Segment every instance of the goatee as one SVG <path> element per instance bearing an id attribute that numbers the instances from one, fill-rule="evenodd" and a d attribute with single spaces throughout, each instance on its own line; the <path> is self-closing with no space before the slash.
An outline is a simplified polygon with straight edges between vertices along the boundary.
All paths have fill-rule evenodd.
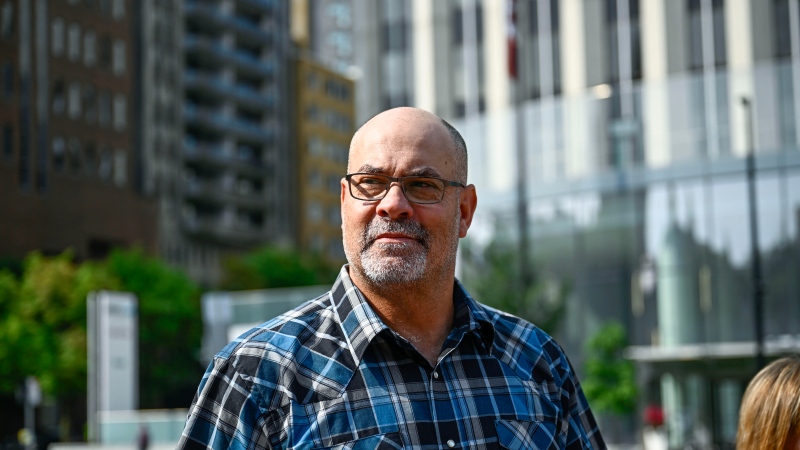
<path id="1" fill-rule="evenodd" d="M 389 220 L 376 217 L 367 226 L 359 240 L 359 251 L 364 274 L 368 280 L 376 284 L 402 284 L 414 282 L 421 280 L 425 273 L 430 242 L 429 232 L 418 222 L 409 219 Z M 386 233 L 398 233 L 412 238 L 416 242 L 408 242 L 376 243 L 377 236 Z"/>

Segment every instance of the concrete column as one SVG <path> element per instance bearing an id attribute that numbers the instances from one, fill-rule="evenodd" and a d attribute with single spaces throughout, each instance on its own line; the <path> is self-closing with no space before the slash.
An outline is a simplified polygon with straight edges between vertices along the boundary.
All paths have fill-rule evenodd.
<path id="1" fill-rule="evenodd" d="M 412 22 L 413 26 L 412 36 L 413 40 L 412 50 L 414 69 L 414 95 L 413 102 L 416 107 L 436 113 L 436 94 L 435 83 L 436 77 L 435 64 L 434 35 L 434 27 L 433 0 L 413 0 L 412 9 L 413 18 Z"/>
<path id="2" fill-rule="evenodd" d="M 589 99 L 587 88 L 587 63 L 586 56 L 587 48 L 585 28 L 584 5 L 583 0 L 561 0 L 560 22 L 562 87 L 564 106 L 564 127 L 566 134 L 564 138 L 565 168 L 567 177 L 576 177 L 585 173 L 591 165 L 590 156 L 587 150 L 589 146 Z"/>
<path id="3" fill-rule="evenodd" d="M 748 127 L 746 123 L 748 119 L 740 100 L 742 96 L 754 97 L 753 77 L 754 35 L 750 20 L 753 8 L 753 1 L 759 2 L 762 0 L 728 0 L 725 4 L 725 18 L 727 49 L 727 56 L 729 71 L 729 94 L 732 153 L 740 157 L 745 156 L 747 152 L 747 133 Z M 757 114 L 753 114 L 756 125 L 753 130 L 757 132 Z M 758 105 L 754 103 L 754 110 L 757 111 Z"/>
<path id="4" fill-rule="evenodd" d="M 641 34 L 643 76 L 643 120 L 645 143 L 645 162 L 648 167 L 662 167 L 668 165 L 670 161 L 670 136 L 669 108 L 668 63 L 667 54 L 670 43 L 667 32 L 666 11 L 666 3 L 677 3 L 669 0 L 649 0 L 641 3 L 640 21 L 642 30 L 648 30 Z"/>
<path id="5" fill-rule="evenodd" d="M 506 0 L 485 0 L 484 5 L 484 45 L 487 50 L 484 59 L 486 79 L 487 133 L 487 142 L 491 144 L 491 150 L 487 151 L 488 179 L 492 190 L 511 191 L 514 185 L 515 161 L 515 140 L 512 89 L 511 80 L 508 73 L 507 28 L 508 21 Z"/>

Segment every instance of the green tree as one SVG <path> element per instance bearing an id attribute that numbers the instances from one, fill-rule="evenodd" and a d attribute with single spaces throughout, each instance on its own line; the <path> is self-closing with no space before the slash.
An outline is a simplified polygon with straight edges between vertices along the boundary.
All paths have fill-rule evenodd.
<path id="1" fill-rule="evenodd" d="M 221 288 L 227 290 L 242 290 L 304 286 L 333 283 L 338 273 L 339 266 L 331 263 L 319 256 L 281 247 L 264 247 L 248 254 L 229 257 L 223 263 L 224 274 Z"/>
<path id="2" fill-rule="evenodd" d="M 22 279 L 18 281 L 8 272 L 0 273 L 0 308 L 5 313 L 0 323 L 0 389 L 9 393 L 28 376 L 32 375 L 38 378 L 44 392 L 55 397 L 86 392 L 86 296 L 91 290 L 119 288 L 119 282 L 100 265 L 88 263 L 78 266 L 73 262 L 71 252 L 66 252 L 56 257 L 48 258 L 34 252 L 25 259 Z"/>
<path id="3" fill-rule="evenodd" d="M 199 364 L 199 353 L 202 330 L 201 310 L 199 301 L 200 292 L 197 286 L 181 272 L 171 269 L 158 259 L 148 257 L 141 250 L 117 251 L 111 253 L 107 261 L 108 271 L 119 279 L 121 290 L 134 293 L 137 297 L 139 306 L 140 408 L 158 408 L 170 406 L 176 402 L 188 402 L 192 398 L 184 399 L 186 390 L 194 390 L 201 376 L 203 368 Z"/>
<path id="4" fill-rule="evenodd" d="M 604 326 L 588 340 L 586 347 L 586 359 L 584 365 L 586 375 L 582 383 L 584 393 L 595 412 L 620 416 L 635 412 L 638 396 L 635 378 L 634 363 L 623 358 L 623 351 L 627 344 L 626 332 L 621 324 L 613 322 Z"/>
<path id="5" fill-rule="evenodd" d="M 519 252 L 514 243 L 502 239 L 498 233 L 495 238 L 480 252 L 471 241 L 465 240 L 462 245 L 463 281 L 466 287 L 477 300 L 485 304 L 525 319 L 535 324 L 547 333 L 554 333 L 563 316 L 565 299 L 569 289 L 567 284 L 552 277 L 546 279 L 531 266 L 530 271 L 532 282 L 526 287 L 522 287 L 520 272 Z"/>
<path id="6" fill-rule="evenodd" d="M 178 402 L 187 405 L 202 373 L 198 360 L 202 327 L 199 302 L 199 290 L 187 277 L 137 250 L 113 252 L 107 261 L 75 263 L 70 251 L 55 257 L 45 257 L 38 253 L 31 253 L 24 261 L 22 275 L 18 278 L 8 271 L 0 271 L 0 392 L 10 394 L 29 376 L 37 376 L 44 392 L 62 401 L 85 404 L 87 369 L 87 347 L 86 298 L 91 291 L 106 290 L 128 291 L 134 293 L 139 299 L 140 406 L 144 408 L 174 406 L 176 394 L 186 394 Z"/>

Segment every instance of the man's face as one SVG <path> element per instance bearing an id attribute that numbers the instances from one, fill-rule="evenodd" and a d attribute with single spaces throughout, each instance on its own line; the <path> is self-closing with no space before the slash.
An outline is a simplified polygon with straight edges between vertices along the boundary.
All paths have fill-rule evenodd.
<path id="1" fill-rule="evenodd" d="M 363 201 L 351 198 L 347 181 L 343 179 L 341 189 L 344 249 L 352 268 L 368 282 L 379 285 L 408 283 L 418 281 L 431 271 L 442 270 L 454 271 L 458 239 L 466 234 L 475 207 L 463 203 L 474 196 L 474 187 L 463 188 L 447 187 L 442 202 L 422 205 L 411 203 L 406 199 L 399 184 L 393 184 L 384 198 L 377 201 Z M 457 180 L 454 144 L 449 134 L 436 116 L 410 108 L 401 108 L 386 112 L 374 118 L 364 126 L 354 140 L 350 155 L 348 173 L 369 172 L 395 177 L 410 176 L 431 176 L 451 180 Z"/>

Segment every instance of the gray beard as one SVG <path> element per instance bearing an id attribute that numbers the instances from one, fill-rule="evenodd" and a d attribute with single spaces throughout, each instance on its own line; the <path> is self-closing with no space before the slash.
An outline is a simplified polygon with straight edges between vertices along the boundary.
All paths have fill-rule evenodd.
<path id="1" fill-rule="evenodd" d="M 359 240 L 360 258 L 365 277 L 373 284 L 403 284 L 415 282 L 421 280 L 425 273 L 429 248 L 429 233 L 418 222 L 407 220 L 392 221 L 376 218 L 367 226 Z M 380 244 L 375 243 L 376 236 L 386 232 L 402 233 L 418 240 L 417 242 Z"/>

